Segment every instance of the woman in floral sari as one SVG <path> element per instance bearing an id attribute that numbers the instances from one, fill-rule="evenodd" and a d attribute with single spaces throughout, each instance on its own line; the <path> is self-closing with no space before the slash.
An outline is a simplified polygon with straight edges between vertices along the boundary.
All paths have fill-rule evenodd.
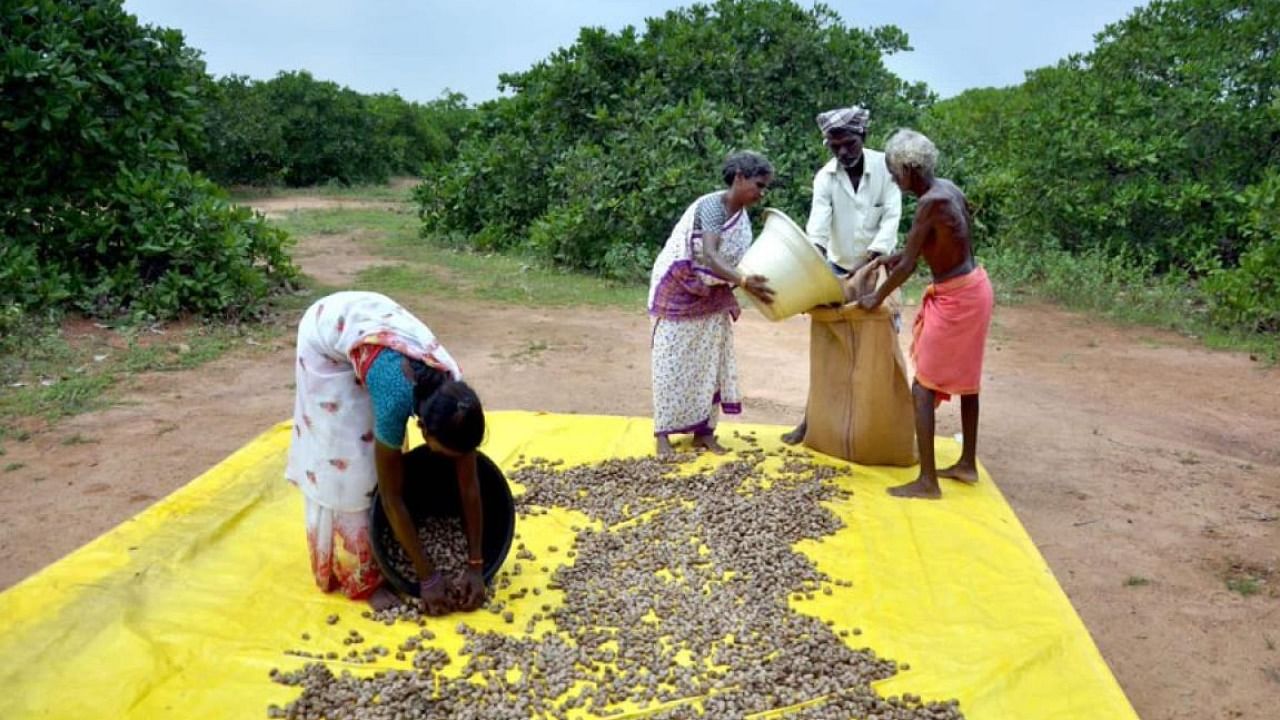
<path id="1" fill-rule="evenodd" d="M 413 563 L 418 578 L 420 599 L 429 615 L 477 608 L 485 596 L 481 547 L 482 509 L 476 474 L 476 449 L 485 435 L 485 413 L 474 391 L 464 382 L 458 364 L 423 323 L 391 299 L 377 293 L 348 291 L 321 298 L 306 311 L 299 325 L 297 340 L 295 414 L 285 478 L 301 489 L 305 497 L 306 530 L 313 574 L 318 587 L 327 592 L 337 589 L 352 599 L 366 599 L 378 610 L 397 603 L 396 595 L 384 586 L 372 549 L 368 511 L 375 486 L 395 535 Z M 453 459 L 468 541 L 468 568 L 460 580 L 443 577 L 419 542 L 403 496 L 403 450 L 408 420 L 413 416 L 431 452 Z M 451 595 L 462 597 L 455 608 Z"/>
<path id="2" fill-rule="evenodd" d="M 706 194 L 689 206 L 671 233 L 652 270 L 648 306 L 653 323 L 652 348 L 652 372 L 654 427 L 658 455 L 671 455 L 670 434 L 692 433 L 694 446 L 723 453 L 714 433 L 719 411 L 734 415 L 742 410 L 733 345 L 732 324 L 741 312 L 732 290 L 738 286 L 764 302 L 772 302 L 772 292 L 763 276 L 743 274 L 735 268 L 754 239 L 746 209 L 761 199 L 772 179 L 773 169 L 768 160 L 755 152 L 738 152 L 727 157 L 721 174 L 727 189 Z"/>

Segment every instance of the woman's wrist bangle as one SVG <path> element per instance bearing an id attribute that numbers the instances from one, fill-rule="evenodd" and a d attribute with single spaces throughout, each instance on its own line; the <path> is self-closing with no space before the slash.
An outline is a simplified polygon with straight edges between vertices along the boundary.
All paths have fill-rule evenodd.
<path id="1" fill-rule="evenodd" d="M 468 559 L 467 563 L 470 568 L 475 568 L 479 569 L 483 568 L 484 564 L 484 559 Z"/>

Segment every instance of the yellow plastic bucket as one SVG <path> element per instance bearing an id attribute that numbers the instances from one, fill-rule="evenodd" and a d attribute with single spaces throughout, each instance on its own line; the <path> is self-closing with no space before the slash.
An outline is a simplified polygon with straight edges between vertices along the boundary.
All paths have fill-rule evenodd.
<path id="1" fill-rule="evenodd" d="M 779 321 L 817 306 L 843 303 L 843 289 L 824 258 L 799 226 L 784 213 L 770 207 L 764 211 L 764 224 L 762 230 L 739 264 L 738 270 L 749 275 L 761 275 L 767 278 L 767 284 L 775 292 L 772 304 L 762 303 L 753 296 L 746 294 L 766 318 Z"/>

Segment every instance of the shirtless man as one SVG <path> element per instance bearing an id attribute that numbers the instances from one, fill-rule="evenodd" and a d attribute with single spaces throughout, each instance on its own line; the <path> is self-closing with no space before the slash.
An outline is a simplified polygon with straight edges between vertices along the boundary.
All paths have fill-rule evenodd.
<path id="1" fill-rule="evenodd" d="M 903 252 L 874 260 L 891 269 L 887 281 L 879 288 L 856 299 L 861 308 L 874 309 L 911 276 L 921 255 L 930 266 L 933 282 L 926 288 L 913 328 L 912 358 L 916 369 L 913 393 L 921 472 L 915 481 L 888 489 L 894 496 L 935 499 L 942 497 L 938 477 L 947 477 L 969 484 L 977 483 L 976 446 L 982 357 L 993 306 L 993 291 L 985 270 L 976 264 L 972 249 L 969 206 L 962 191 L 948 180 L 934 176 L 938 150 L 928 138 L 913 130 L 900 130 L 888 141 L 885 151 L 885 165 L 902 191 L 920 198 Z M 960 395 L 964 446 L 958 463 L 938 471 L 934 458 L 935 407 L 952 395 Z"/>

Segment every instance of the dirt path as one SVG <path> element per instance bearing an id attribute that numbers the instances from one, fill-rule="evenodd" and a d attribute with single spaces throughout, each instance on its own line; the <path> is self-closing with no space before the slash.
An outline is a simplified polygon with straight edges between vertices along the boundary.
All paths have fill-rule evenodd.
<path id="1" fill-rule="evenodd" d="M 294 211 L 337 209 L 387 209 L 392 210 L 400 207 L 401 203 L 392 201 L 385 202 L 342 198 L 288 195 L 280 197 L 270 197 L 251 200 L 252 206 L 269 218 L 278 219 Z"/>
<path id="2" fill-rule="evenodd" d="M 1180 338 L 1148 329 L 1119 328 L 1043 305 L 999 307 L 991 339 L 984 390 L 979 454 L 1043 552 L 1137 710 L 1146 720 L 1273 718 L 1280 687 L 1280 372 L 1237 354 L 1206 351 Z M 265 428 L 288 416 L 292 401 L 292 337 L 282 337 L 272 346 L 248 348 L 195 371 L 138 376 L 124 404 L 70 419 L 24 443 L 10 443 L 5 461 L 26 466 L 0 476 L 0 555 L 0 587 L 7 587 L 108 529 L 209 468 Z M 460 360 L 490 408 L 641 415 L 649 413 L 647 322 L 642 311 L 534 310 L 425 296 L 397 298 L 427 320 Z M 736 335 L 743 386 L 748 395 L 744 421 L 790 424 L 800 416 L 806 389 L 808 329 L 804 318 L 773 325 L 747 311 Z M 361 251 L 331 236 L 302 242 L 300 260 L 311 274 L 331 274 L 338 256 L 362 256 Z M 1227 589 L 1226 579 L 1239 575 L 1265 579 L 1260 592 L 1247 597 Z M 958 432 L 958 409 L 941 410 L 939 432 Z M 62 441 L 77 432 L 98 442 L 68 445 Z"/>

